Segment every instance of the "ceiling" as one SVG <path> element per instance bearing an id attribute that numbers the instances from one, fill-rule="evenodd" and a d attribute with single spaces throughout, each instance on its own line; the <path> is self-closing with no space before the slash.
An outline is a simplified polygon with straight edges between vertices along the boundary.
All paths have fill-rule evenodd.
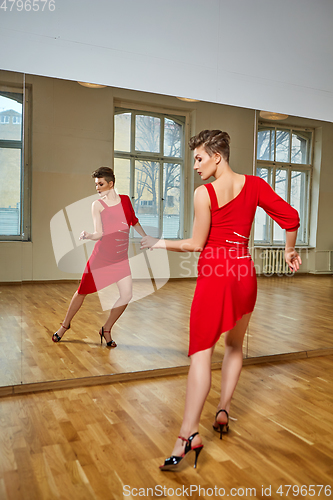
<path id="1" fill-rule="evenodd" d="M 190 98 L 243 107 L 277 112 L 320 120 L 333 121 L 333 2 L 328 0 L 154 0 L 52 0 L 55 10 L 50 12 L 48 2 L 42 12 L 42 1 L 39 11 L 17 11 L 17 3 L 12 10 L 0 10 L 0 69 L 60 78 L 105 84 L 111 86 Z"/>

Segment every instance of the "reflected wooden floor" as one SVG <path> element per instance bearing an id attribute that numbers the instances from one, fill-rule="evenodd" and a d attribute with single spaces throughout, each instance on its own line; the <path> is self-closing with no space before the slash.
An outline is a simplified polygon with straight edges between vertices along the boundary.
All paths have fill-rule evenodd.
<path id="1" fill-rule="evenodd" d="M 196 281 L 183 279 L 169 282 L 155 293 L 131 304 L 114 328 L 113 335 L 118 344 L 118 348 L 110 350 L 100 344 L 98 331 L 108 313 L 103 312 L 97 294 L 88 296 L 81 310 L 72 323 L 72 327 L 59 344 L 51 342 L 51 336 L 64 316 L 71 297 L 77 287 L 76 283 L 6 285 L 0 287 L 0 372 L 1 386 L 103 375 L 187 365 L 188 329 L 189 313 Z M 257 356 L 307 350 L 332 348 L 333 300 L 333 280 L 331 276 L 307 276 L 288 278 L 258 278 L 258 298 L 256 308 L 250 323 L 248 338 L 244 355 Z M 216 348 L 213 361 L 221 360 L 223 356 L 223 343 L 222 338 Z"/>
<path id="2" fill-rule="evenodd" d="M 211 424 L 219 397 L 220 374 L 213 371 L 212 388 L 204 408 L 200 428 L 204 448 L 200 456 L 197 470 L 193 469 L 193 455 L 184 464 L 184 469 L 178 473 L 162 473 L 158 467 L 171 452 L 172 445 L 178 434 L 183 410 L 186 377 L 180 376 L 95 387 L 48 392 L 2 398 L 0 408 L 0 500 L 46 499 L 79 500 L 116 500 L 153 497 L 146 489 L 151 488 L 157 492 L 166 488 L 163 498 L 187 498 L 186 494 L 177 496 L 177 488 L 192 488 L 192 498 L 223 498 L 213 494 L 210 488 L 225 489 L 224 497 L 261 499 L 266 498 L 331 498 L 333 467 L 333 355 L 297 361 L 244 367 L 234 398 L 230 414 L 238 421 L 232 421 L 230 432 L 220 441 Z M 286 484 L 293 487 L 288 496 Z M 262 496 L 262 486 L 267 494 Z"/>
<path id="3" fill-rule="evenodd" d="M 258 277 L 258 298 L 248 331 L 248 353 L 249 357 L 301 351 L 309 351 L 319 349 L 329 349 L 333 347 L 333 276 L 296 275 L 292 277 Z"/>

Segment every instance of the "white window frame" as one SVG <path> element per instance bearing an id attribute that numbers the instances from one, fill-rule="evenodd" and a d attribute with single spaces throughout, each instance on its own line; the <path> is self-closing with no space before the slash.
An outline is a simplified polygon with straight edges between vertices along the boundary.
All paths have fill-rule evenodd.
<path id="1" fill-rule="evenodd" d="M 308 176 L 307 192 L 304 197 L 303 202 L 305 206 L 305 218 L 302 237 L 301 239 L 297 238 L 296 245 L 306 247 L 309 245 L 310 229 L 310 204 L 313 170 L 313 154 L 314 130 L 309 128 L 266 122 L 259 121 L 256 138 L 255 157 L 255 175 L 257 175 L 257 168 L 267 168 L 269 173 L 269 183 L 275 191 L 276 170 L 287 170 L 287 202 L 290 203 L 291 187 L 291 175 L 293 171 L 306 172 Z M 306 164 L 283 162 L 279 162 L 275 160 L 276 156 L 276 130 L 288 130 L 290 134 L 289 157 L 291 160 L 292 140 L 292 132 L 303 131 L 311 134 L 309 156 L 310 163 Z M 261 160 L 257 159 L 257 146 L 259 127 L 266 127 L 270 129 L 275 129 L 274 140 L 274 160 Z M 269 228 L 268 229 L 269 239 L 262 241 L 258 240 L 254 240 L 254 247 L 272 247 L 276 248 L 285 246 L 285 243 L 274 242 L 274 226 L 272 218 L 268 217 Z"/>
<path id="2" fill-rule="evenodd" d="M 143 115 L 156 117 L 161 119 L 161 124 L 160 151 L 163 152 L 164 130 L 164 117 L 180 123 L 183 127 L 182 148 L 181 157 L 173 157 L 164 156 L 160 153 L 135 151 L 135 118 L 131 120 L 131 152 L 125 152 L 114 150 L 114 158 L 118 158 L 130 160 L 130 198 L 134 201 L 135 183 L 135 162 L 139 160 L 153 161 L 160 164 L 160 174 L 159 178 L 160 188 L 160 193 L 163 194 L 163 163 L 172 163 L 180 165 L 181 174 L 180 185 L 180 210 L 179 214 L 180 222 L 179 239 L 186 237 L 188 232 L 184 229 L 189 225 L 185 223 L 189 217 L 188 203 L 185 203 L 190 194 L 189 185 L 188 181 L 191 177 L 186 167 L 188 163 L 188 149 L 186 145 L 189 139 L 190 120 L 189 113 L 185 110 L 158 108 L 138 104 L 122 102 L 116 100 L 114 104 L 114 115 L 125 113 L 133 113 L 133 115 Z M 163 200 L 161 195 L 158 208 L 159 218 L 159 225 L 160 231 L 163 231 Z M 137 237 L 133 232 L 131 237 Z"/>
<path id="3" fill-rule="evenodd" d="M 17 141 L 9 140 L 0 140 L 0 147 L 7 148 L 21 149 L 21 186 L 20 209 L 20 235 L 0 235 L 0 241 L 30 241 L 31 235 L 31 151 L 30 147 L 31 141 L 31 116 L 30 112 L 31 92 L 30 86 L 26 86 L 24 81 L 23 86 L 18 87 L 13 84 L 0 85 L 0 91 L 8 93 L 22 93 L 22 140 Z"/>

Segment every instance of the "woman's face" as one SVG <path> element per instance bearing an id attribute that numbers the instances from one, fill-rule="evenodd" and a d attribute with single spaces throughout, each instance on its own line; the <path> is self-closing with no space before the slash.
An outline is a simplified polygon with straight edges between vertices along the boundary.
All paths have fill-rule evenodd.
<path id="1" fill-rule="evenodd" d="M 97 192 L 100 194 L 104 193 L 105 191 L 109 191 L 113 186 L 113 182 L 108 182 L 104 179 L 106 178 L 95 178 L 95 184 Z"/>
<path id="2" fill-rule="evenodd" d="M 195 161 L 193 169 L 197 171 L 200 176 L 202 180 L 206 180 L 215 175 L 218 164 L 221 160 L 221 156 L 218 154 L 214 154 L 213 156 L 209 156 L 202 145 L 194 150 L 194 159 Z"/>

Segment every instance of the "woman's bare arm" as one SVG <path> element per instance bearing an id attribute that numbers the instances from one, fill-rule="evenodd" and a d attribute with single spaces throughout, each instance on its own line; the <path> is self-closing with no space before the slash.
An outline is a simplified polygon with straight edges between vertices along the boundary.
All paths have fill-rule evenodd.
<path id="1" fill-rule="evenodd" d="M 150 236 L 144 237 L 141 241 L 141 249 L 148 248 L 153 249 L 162 248 L 173 251 L 182 252 L 201 252 L 206 242 L 209 233 L 211 221 L 211 215 L 209 203 L 209 196 L 207 190 L 204 186 L 201 186 L 195 190 L 194 197 L 194 210 L 195 214 L 193 227 L 192 238 L 181 240 L 159 240 Z"/>
<path id="2" fill-rule="evenodd" d="M 92 205 L 92 215 L 94 226 L 94 231 L 93 233 L 89 233 L 85 231 L 82 231 L 80 235 L 79 239 L 88 239 L 93 240 L 95 241 L 100 239 L 103 235 L 102 227 L 101 214 L 100 208 L 101 206 L 99 202 L 98 204 L 98 200 L 95 200 Z"/>
<path id="3" fill-rule="evenodd" d="M 295 231 L 286 231 L 286 235 L 285 256 L 285 260 L 287 263 L 290 269 L 295 272 L 300 269 L 299 268 L 299 267 L 302 263 L 301 259 L 299 255 L 295 249 L 296 240 L 297 236 L 297 230 Z"/>
<path id="4" fill-rule="evenodd" d="M 147 236 L 144 230 L 140 224 L 139 222 L 132 227 L 143 237 Z"/>

